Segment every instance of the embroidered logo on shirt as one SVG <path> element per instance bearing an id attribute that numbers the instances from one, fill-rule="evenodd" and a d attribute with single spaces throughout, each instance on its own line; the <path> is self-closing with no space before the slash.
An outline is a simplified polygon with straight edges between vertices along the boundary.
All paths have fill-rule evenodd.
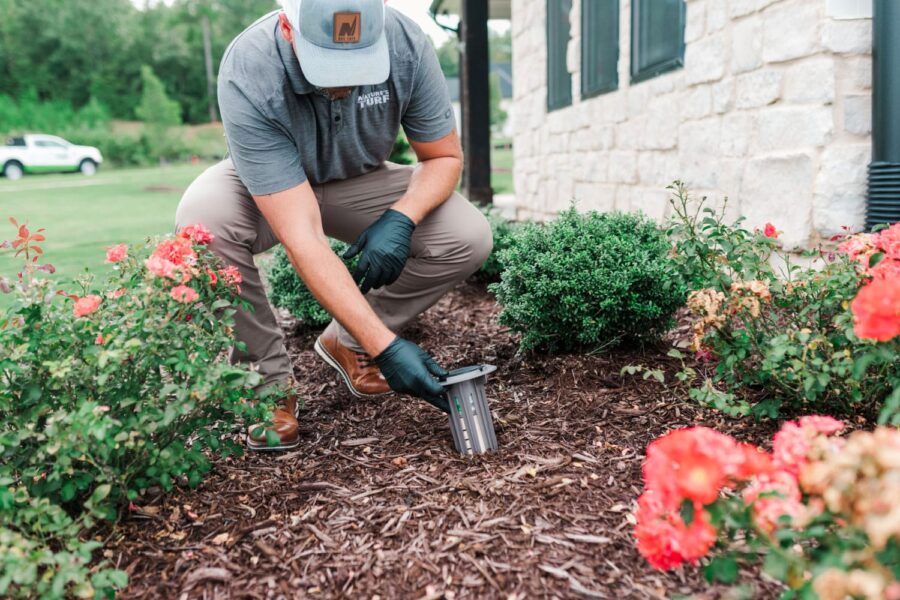
<path id="1" fill-rule="evenodd" d="M 359 95 L 357 99 L 358 107 L 361 109 L 368 107 L 387 104 L 390 100 L 390 91 L 386 89 L 382 90 L 378 90 Z"/>
<path id="2" fill-rule="evenodd" d="M 339 12 L 334 14 L 333 37 L 334 42 L 341 43 L 359 43 L 361 38 L 360 25 L 361 13 L 357 12 Z"/>

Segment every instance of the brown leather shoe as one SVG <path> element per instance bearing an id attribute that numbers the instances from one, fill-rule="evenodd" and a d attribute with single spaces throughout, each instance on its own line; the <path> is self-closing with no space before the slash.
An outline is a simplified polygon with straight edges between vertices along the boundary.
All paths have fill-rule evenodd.
<path id="1" fill-rule="evenodd" d="M 282 403 L 275 410 L 271 418 L 271 426 L 267 426 L 263 423 L 258 423 L 250 426 L 247 437 L 247 445 L 251 450 L 260 451 L 279 451 L 294 448 L 299 445 L 299 424 L 297 419 L 298 407 L 297 397 L 292 393 L 286 397 Z M 268 445 L 266 437 L 266 430 L 271 430 L 278 435 L 279 441 L 278 445 Z"/>
<path id="2" fill-rule="evenodd" d="M 336 332 L 333 327 L 329 327 L 318 338 L 315 343 L 315 350 L 323 360 L 337 371 L 344 381 L 353 395 L 359 397 L 373 397 L 382 395 L 392 391 L 378 368 L 367 354 L 357 352 L 343 345 L 338 341 Z"/>

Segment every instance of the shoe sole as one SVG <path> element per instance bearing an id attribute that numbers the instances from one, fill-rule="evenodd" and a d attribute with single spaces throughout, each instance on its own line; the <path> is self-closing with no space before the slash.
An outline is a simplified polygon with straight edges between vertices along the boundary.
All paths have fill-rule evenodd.
<path id="1" fill-rule="evenodd" d="M 248 449 L 258 452 L 277 452 L 292 449 L 297 447 L 301 444 L 299 439 L 294 442 L 283 444 L 284 443 L 274 446 L 269 446 L 265 444 L 260 445 L 252 440 L 249 434 L 246 437 L 246 445 Z"/>
<path id="2" fill-rule="evenodd" d="M 390 392 L 386 392 L 378 394 L 367 394 L 360 392 L 354 388 L 347 373 L 336 359 L 334 359 L 317 338 L 314 347 L 317 354 L 330 366 L 337 371 L 341 378 L 344 382 L 351 394 L 358 398 L 375 398 L 383 396 Z"/>

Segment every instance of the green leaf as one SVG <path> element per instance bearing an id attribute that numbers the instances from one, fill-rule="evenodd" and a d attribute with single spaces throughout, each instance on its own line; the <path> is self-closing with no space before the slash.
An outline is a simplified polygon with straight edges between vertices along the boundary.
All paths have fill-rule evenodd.
<path id="1" fill-rule="evenodd" d="M 732 556 L 720 556 L 712 559 L 708 565 L 704 568 L 704 574 L 708 582 L 719 582 L 727 584 L 735 583 L 739 570 L 737 561 Z"/>
<path id="2" fill-rule="evenodd" d="M 764 557 L 762 569 L 768 575 L 779 581 L 785 582 L 789 571 L 789 564 L 784 561 L 779 555 L 773 552 L 770 552 Z"/>
<path id="3" fill-rule="evenodd" d="M 104 484 L 97 486 L 91 495 L 90 502 L 94 505 L 102 501 L 108 497 L 110 493 L 112 488 L 110 484 Z"/>
<path id="4" fill-rule="evenodd" d="M 271 447 L 279 445 L 281 442 L 280 438 L 277 433 L 268 428 L 265 433 L 266 441 L 267 445 Z"/>
<path id="5" fill-rule="evenodd" d="M 767 399 L 763 400 L 752 406 L 751 413 L 757 421 L 761 420 L 765 417 L 773 419 L 778 419 L 780 408 L 782 406 L 782 402 L 780 399 L 772 398 Z"/>

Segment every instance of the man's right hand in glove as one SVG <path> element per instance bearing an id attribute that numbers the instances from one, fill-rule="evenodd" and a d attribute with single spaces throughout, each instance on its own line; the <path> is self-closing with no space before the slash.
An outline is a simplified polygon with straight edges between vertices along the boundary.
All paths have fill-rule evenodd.
<path id="1" fill-rule="evenodd" d="M 440 367 L 428 353 L 410 341 L 397 337 L 374 359 L 391 389 L 397 392 L 409 394 L 423 399 L 445 412 L 450 413 L 450 408 L 445 396 L 444 389 L 436 378 L 447 376 L 447 371 Z"/>

